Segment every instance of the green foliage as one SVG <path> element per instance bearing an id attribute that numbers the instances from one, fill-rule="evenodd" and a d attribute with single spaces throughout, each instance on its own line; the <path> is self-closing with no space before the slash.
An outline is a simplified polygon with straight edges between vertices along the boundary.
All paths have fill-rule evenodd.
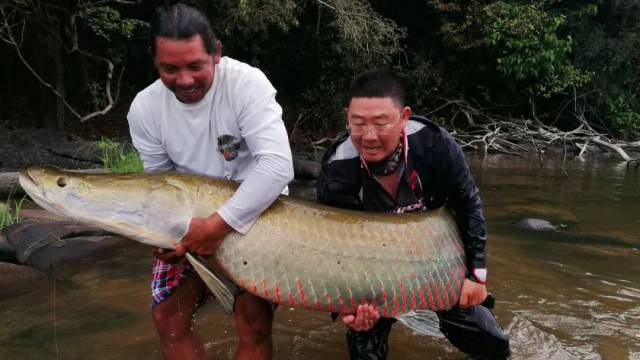
<path id="1" fill-rule="evenodd" d="M 447 124 L 459 117 L 458 99 L 499 116 L 526 116 L 533 102 L 540 120 L 558 121 L 557 126 L 574 126 L 571 101 L 583 101 L 587 119 L 619 135 L 638 132 L 640 108 L 640 12 L 640 2 L 633 0 L 600 1 L 532 0 L 415 0 L 400 1 L 366 0 L 182 0 L 206 13 L 224 46 L 223 54 L 261 68 L 277 90 L 287 128 L 301 138 L 293 141 L 333 137 L 343 126 L 343 97 L 356 73 L 378 67 L 393 68 L 403 77 L 407 86 L 407 102 L 417 113 L 426 114 Z M 19 10 L 12 29 L 19 29 L 20 20 L 27 20 L 21 49 L 43 79 L 55 79 L 57 74 L 49 64 L 55 49 L 47 45 L 58 37 L 67 48 L 76 39 L 83 56 L 70 52 L 63 57 L 65 94 L 72 104 L 82 104 L 83 108 L 96 110 L 104 107 L 104 58 L 108 58 L 115 66 L 110 89 L 114 98 L 128 99 L 158 76 L 147 56 L 146 30 L 157 2 L 138 2 L 134 5 L 117 2 L 64 2 L 46 0 L 10 1 L 8 7 Z M 8 63 L 0 72 L 8 85 L 1 90 L 0 119 L 9 119 L 9 127 L 21 126 L 42 123 L 44 113 L 53 114 L 55 98 L 41 86 L 15 56 L 13 48 L 3 47 L 0 51 Z M 114 113 L 125 113 L 129 103 L 125 100 L 117 103 Z M 129 156 L 124 149 L 118 149 L 109 163 Z M 124 67 L 120 93 L 115 86 Z"/>
<path id="2" fill-rule="evenodd" d="M 575 68 L 571 63 L 570 54 L 572 50 L 572 38 L 568 36 L 560 38 L 557 33 L 560 26 L 564 24 L 566 18 L 562 15 L 553 15 L 543 10 L 539 5 L 511 3 L 498 1 L 484 7 L 487 19 L 484 31 L 488 44 L 494 47 L 498 54 L 497 59 L 498 69 L 508 76 L 525 85 L 530 93 L 547 97 L 560 92 L 569 87 L 578 87 L 590 81 L 590 75 Z"/>
<path id="3" fill-rule="evenodd" d="M 428 0 L 427 5 L 439 13 L 436 19 L 440 24 L 438 31 L 442 37 L 442 41 L 446 47 L 457 51 L 464 50 L 472 50 L 477 49 L 483 46 L 483 40 L 481 36 L 481 29 L 486 19 L 483 9 L 487 1 L 478 0 L 445 2 L 440 0 Z"/>
<path id="4" fill-rule="evenodd" d="M 21 222 L 20 211 L 26 196 L 24 196 L 18 201 L 12 199 L 12 194 L 10 194 L 5 202 L 0 202 L 0 230 L 1 230 L 10 225 Z"/>
<path id="5" fill-rule="evenodd" d="M 599 7 L 594 4 L 585 6 L 585 10 L 578 9 L 567 12 L 569 33 L 575 34 L 575 64 L 580 67 L 594 74 L 590 89 L 592 94 L 589 99 L 594 112 L 611 131 L 619 135 L 637 133 L 640 129 L 640 74 L 637 70 L 640 66 L 640 3 L 633 0 L 620 0 L 622 1 L 601 3 Z"/>
<path id="6" fill-rule="evenodd" d="M 109 172 L 120 173 L 143 172 L 143 164 L 137 152 L 132 149 L 127 149 L 123 144 L 112 141 L 112 140 L 103 138 L 98 145 L 103 154 L 101 158 L 103 164 L 103 168 Z"/>
<path id="7" fill-rule="evenodd" d="M 292 0 L 235 0 L 236 6 L 230 6 L 229 13 L 229 17 L 230 23 L 234 24 L 237 29 L 244 32 L 264 32 L 268 31 L 270 27 L 274 26 L 282 31 L 286 31 L 299 25 L 297 17 L 298 4 Z"/>
<path id="8" fill-rule="evenodd" d="M 94 6 L 89 3 L 85 3 L 81 8 L 79 15 L 87 19 L 89 26 L 94 34 L 99 37 L 108 42 L 119 40 L 123 37 L 125 39 L 131 39 L 137 30 L 147 28 L 150 23 L 136 19 L 123 18 L 117 9 L 107 6 Z"/>
<path id="9" fill-rule="evenodd" d="M 623 96 L 612 98 L 607 98 L 606 106 L 608 111 L 607 116 L 614 131 L 618 133 L 622 133 L 632 131 L 640 131 L 640 113 L 632 107 L 630 101 Z"/>

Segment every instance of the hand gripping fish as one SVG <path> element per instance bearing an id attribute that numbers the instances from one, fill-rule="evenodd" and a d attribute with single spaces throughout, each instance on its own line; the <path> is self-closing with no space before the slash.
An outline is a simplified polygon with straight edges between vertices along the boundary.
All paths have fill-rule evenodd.
<path id="1" fill-rule="evenodd" d="M 451 215 L 444 208 L 426 213 L 396 215 L 338 209 L 294 198 L 280 197 L 261 215 L 247 234 L 231 233 L 213 256 L 226 275 L 211 271 L 206 260 L 189 253 L 188 259 L 228 313 L 233 309 L 234 284 L 259 297 L 278 303 L 287 303 L 291 306 L 330 312 L 355 313 L 359 304 L 375 304 L 383 317 L 396 317 L 413 309 L 443 310 L 452 308 L 457 302 L 466 273 L 464 253 L 456 225 Z M 48 211 L 160 248 L 173 248 L 187 232 L 191 217 L 208 217 L 234 194 L 238 184 L 204 176 L 174 173 L 94 174 L 61 171 L 53 168 L 30 168 L 20 172 L 19 183 L 33 200 Z"/>

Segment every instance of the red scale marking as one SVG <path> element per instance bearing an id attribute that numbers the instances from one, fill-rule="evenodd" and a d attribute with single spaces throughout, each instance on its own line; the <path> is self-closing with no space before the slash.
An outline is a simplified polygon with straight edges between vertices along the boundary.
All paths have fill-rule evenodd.
<path id="1" fill-rule="evenodd" d="M 266 280 L 263 279 L 262 281 L 262 285 L 263 293 L 265 297 L 266 298 L 270 298 L 267 285 Z"/>
<path id="2" fill-rule="evenodd" d="M 290 292 L 288 292 L 288 301 L 291 305 L 291 306 L 295 307 L 297 304 L 292 293 Z"/>
<path id="3" fill-rule="evenodd" d="M 252 290 L 251 291 L 253 294 L 257 294 L 258 293 L 257 286 L 256 282 L 254 281 L 251 287 Z"/>
<path id="4" fill-rule="evenodd" d="M 443 296 L 444 296 L 444 305 L 448 307 L 450 303 L 449 295 L 447 290 L 447 286 L 441 276 L 442 286 L 442 288 L 441 288 Z"/>
<path id="5" fill-rule="evenodd" d="M 296 281 L 296 284 L 299 295 L 299 297 L 302 303 L 305 308 L 309 308 L 309 305 L 306 299 L 305 292 L 301 282 L 298 278 Z"/>
<path id="6" fill-rule="evenodd" d="M 280 289 L 277 283 L 275 283 L 275 291 L 276 303 L 280 303 L 281 302 Z"/>
<path id="7" fill-rule="evenodd" d="M 398 312 L 399 304 L 398 296 L 394 288 L 393 290 L 393 302 L 392 315 L 393 317 L 397 317 Z"/>
<path id="8" fill-rule="evenodd" d="M 400 280 L 400 286 L 402 297 L 402 311 L 405 312 L 407 311 L 407 302 L 406 289 L 405 289 L 403 280 Z"/>
<path id="9" fill-rule="evenodd" d="M 322 303 L 318 300 L 315 301 L 315 306 L 317 310 L 321 311 L 324 310 L 324 305 L 323 307 Z"/>
<path id="10" fill-rule="evenodd" d="M 419 287 L 419 291 L 420 305 L 421 308 L 427 308 L 427 303 L 425 297 L 424 291 L 423 291 L 422 287 Z"/>
<path id="11" fill-rule="evenodd" d="M 333 312 L 335 312 L 335 308 L 332 297 L 331 297 L 325 289 L 324 297 L 327 299 L 327 307 L 328 311 Z"/>
<path id="12" fill-rule="evenodd" d="M 439 291 L 438 286 L 435 281 L 435 280 L 431 274 L 431 283 L 433 286 L 434 287 L 429 289 L 432 290 L 433 290 L 435 302 L 434 302 L 438 309 L 439 308 L 443 308 L 442 300 L 439 294 Z M 430 295 L 431 297 L 431 292 Z"/>
<path id="13" fill-rule="evenodd" d="M 455 305 L 455 299 L 458 297 L 450 280 L 447 282 L 448 284 L 451 295 L 451 301 L 449 304 L 451 307 Z"/>
<path id="14" fill-rule="evenodd" d="M 459 277 L 464 279 L 465 275 L 462 269 L 464 268 L 461 266 L 459 266 L 458 269 Z"/>
<path id="15" fill-rule="evenodd" d="M 387 317 L 389 315 L 388 312 L 388 302 L 387 293 L 385 288 L 382 288 L 381 291 L 382 297 L 384 304 L 383 313 L 383 317 Z"/>
<path id="16" fill-rule="evenodd" d="M 338 297 L 339 308 L 341 313 L 346 314 L 351 312 L 347 304 L 346 302 L 345 304 L 344 298 L 341 296 Z"/>
<path id="17" fill-rule="evenodd" d="M 417 307 L 416 302 L 415 293 L 411 288 L 410 293 L 411 309 L 415 309 Z"/>
<path id="18" fill-rule="evenodd" d="M 456 292 L 452 283 L 451 284 L 451 280 L 452 278 L 454 282 L 459 284 L 460 283 L 460 279 L 459 279 L 454 271 L 455 270 L 450 267 L 449 268 L 449 272 L 450 276 L 449 287 L 451 295 L 452 301 L 455 303 L 449 305 L 454 306 L 457 302 L 457 300 L 459 296 Z"/>

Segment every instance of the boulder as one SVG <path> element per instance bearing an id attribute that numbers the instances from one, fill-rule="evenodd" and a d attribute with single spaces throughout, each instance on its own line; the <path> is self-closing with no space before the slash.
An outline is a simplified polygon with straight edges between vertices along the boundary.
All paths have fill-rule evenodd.
<path id="1" fill-rule="evenodd" d="M 35 219 L 12 225 L 3 230 L 6 241 L 15 251 L 15 261 L 20 264 L 28 265 L 37 269 L 48 271 L 61 262 L 83 258 L 99 252 L 104 249 L 119 245 L 128 240 L 119 236 L 90 227 L 63 220 L 45 221 Z"/>
<path id="2" fill-rule="evenodd" d="M 554 225 L 551 221 L 545 219 L 535 218 L 523 218 L 515 223 L 515 226 L 523 229 L 537 231 L 558 231 L 561 229 L 567 226 L 563 224 Z"/>

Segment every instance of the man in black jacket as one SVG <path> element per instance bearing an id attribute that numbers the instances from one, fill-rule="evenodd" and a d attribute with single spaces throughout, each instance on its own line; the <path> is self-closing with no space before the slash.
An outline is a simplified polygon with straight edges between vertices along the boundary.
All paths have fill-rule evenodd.
<path id="1" fill-rule="evenodd" d="M 456 218 L 464 246 L 468 272 L 461 291 L 459 305 L 450 311 L 438 312 L 441 330 L 453 345 L 475 357 L 498 359 L 508 357 L 510 353 L 508 339 L 489 310 L 481 305 L 487 297 L 486 284 L 486 231 L 479 191 L 470 173 L 461 149 L 446 131 L 427 119 L 411 115 L 411 109 L 404 105 L 404 87 L 392 72 L 384 71 L 372 71 L 363 74 L 354 80 L 349 91 L 346 111 L 349 134 L 330 147 L 324 157 L 317 187 L 319 201 L 337 207 L 392 213 L 421 212 L 448 206 Z M 342 320 L 350 328 L 347 335 L 351 359 L 385 359 L 388 352 L 387 340 L 394 318 L 380 318 L 375 306 L 365 305 L 359 307 L 357 314 L 344 316 Z"/>

